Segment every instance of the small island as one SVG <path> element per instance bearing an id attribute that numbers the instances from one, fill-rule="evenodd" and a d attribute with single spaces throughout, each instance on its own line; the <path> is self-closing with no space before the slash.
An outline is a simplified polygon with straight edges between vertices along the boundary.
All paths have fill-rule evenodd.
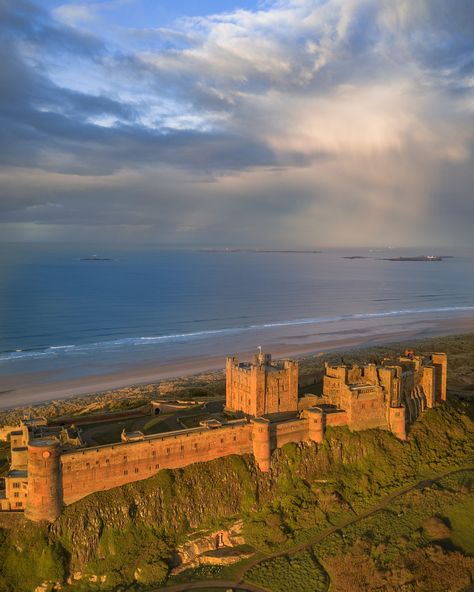
<path id="1" fill-rule="evenodd" d="M 364 259 L 368 259 L 369 257 L 357 255 L 353 256 L 344 256 L 341 258 L 345 259 L 352 260 Z"/>
<path id="2" fill-rule="evenodd" d="M 113 259 L 112 258 L 104 257 L 100 257 L 97 255 L 92 255 L 87 257 L 81 258 L 81 261 L 113 261 Z"/>
<path id="3" fill-rule="evenodd" d="M 381 260 L 392 261 L 400 261 L 404 262 L 409 261 L 425 261 L 423 262 L 441 261 L 447 257 L 442 256 L 428 255 L 427 256 L 423 255 L 424 256 L 402 257 L 384 258 Z"/>

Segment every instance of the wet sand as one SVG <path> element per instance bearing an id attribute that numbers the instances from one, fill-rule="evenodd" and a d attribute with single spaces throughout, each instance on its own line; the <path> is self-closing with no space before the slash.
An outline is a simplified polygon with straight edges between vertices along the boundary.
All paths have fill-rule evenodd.
<path id="1" fill-rule="evenodd" d="M 124 387 L 153 383 L 160 380 L 193 375 L 223 368 L 225 355 L 237 352 L 242 359 L 248 359 L 256 350 L 247 343 L 235 338 L 231 346 L 226 344 L 219 355 L 211 354 L 203 347 L 194 355 L 173 360 L 161 359 L 128 365 L 124 363 L 122 368 L 115 371 L 64 379 L 59 372 L 44 370 L 35 372 L 15 373 L 2 376 L 0 384 L 0 409 L 31 405 Z M 253 335 L 252 342 L 261 345 L 276 357 L 299 356 L 406 341 L 453 334 L 474 332 L 474 317 L 463 314 L 432 319 L 421 316 L 409 319 L 371 322 L 366 320 L 359 324 L 355 323 L 340 330 L 320 325 L 301 327 L 291 331 Z"/>

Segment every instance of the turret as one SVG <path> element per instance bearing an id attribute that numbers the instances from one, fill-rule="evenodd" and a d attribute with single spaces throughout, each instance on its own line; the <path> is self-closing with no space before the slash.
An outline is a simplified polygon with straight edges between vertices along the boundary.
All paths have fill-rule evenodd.
<path id="1" fill-rule="evenodd" d="M 271 453 L 270 436 L 270 423 L 267 419 L 261 418 L 256 418 L 252 420 L 252 435 L 253 451 L 257 464 L 262 472 L 267 472 L 270 468 Z"/>
<path id="2" fill-rule="evenodd" d="M 31 440 L 28 446 L 28 496 L 25 511 L 25 516 L 33 521 L 45 520 L 51 522 L 55 520 L 61 512 L 62 506 L 62 493 L 60 469 L 60 443 L 54 439 Z"/>
<path id="3" fill-rule="evenodd" d="M 304 411 L 304 416 L 308 417 L 308 427 L 309 439 L 314 442 L 319 443 L 323 441 L 325 429 L 325 417 L 324 410 L 318 407 L 314 407 L 308 409 Z"/>
<path id="4" fill-rule="evenodd" d="M 389 409 L 389 413 L 390 429 L 395 436 L 401 440 L 406 440 L 406 427 L 405 408 L 402 406 L 398 407 L 392 407 Z"/>

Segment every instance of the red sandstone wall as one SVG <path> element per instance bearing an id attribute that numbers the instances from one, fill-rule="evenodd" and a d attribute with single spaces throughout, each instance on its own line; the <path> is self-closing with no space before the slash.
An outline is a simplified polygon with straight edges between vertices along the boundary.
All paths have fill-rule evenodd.
<path id="1" fill-rule="evenodd" d="M 274 425 L 274 434 L 277 448 L 279 448 L 290 442 L 300 442 L 309 440 L 308 423 L 308 419 L 298 419 Z"/>
<path id="2" fill-rule="evenodd" d="M 398 438 L 402 440 L 406 440 L 406 433 L 405 408 L 401 407 L 395 408 L 390 408 L 390 427 L 393 434 Z"/>
<path id="3" fill-rule="evenodd" d="M 422 379 L 421 384 L 422 382 L 423 391 L 425 395 L 426 399 L 426 404 L 427 408 L 432 408 L 435 404 L 435 394 L 434 390 L 435 380 L 435 367 L 431 366 L 427 366 L 423 368 Z"/>
<path id="4" fill-rule="evenodd" d="M 229 426 L 216 429 L 191 431 L 177 435 L 166 435 L 142 441 L 104 446 L 61 455 L 61 467 L 64 504 L 70 504 L 96 491 L 108 489 L 150 477 L 162 468 L 180 468 L 192 463 L 206 461 L 233 454 L 246 454 L 252 452 L 251 425 Z"/>
<path id="5" fill-rule="evenodd" d="M 242 411 L 247 414 L 256 417 L 281 412 L 296 411 L 298 396 L 298 365 L 293 362 L 286 362 L 281 370 L 264 366 L 253 366 L 249 368 L 241 368 L 234 365 L 234 359 L 228 358 L 226 366 L 226 405 L 229 409 Z"/>
<path id="6" fill-rule="evenodd" d="M 340 392 L 342 385 L 340 378 L 332 376 L 325 375 L 323 378 L 323 394 L 328 397 L 331 404 L 338 406 L 340 405 Z"/>
<path id="7" fill-rule="evenodd" d="M 356 430 L 379 428 L 386 428 L 388 425 L 387 417 L 388 407 L 382 395 L 375 392 L 375 393 L 357 398 L 354 396 L 352 400 L 350 419 L 350 428 Z"/>
<path id="8" fill-rule="evenodd" d="M 255 391 L 255 374 L 249 369 L 239 368 L 234 366 L 233 358 L 228 358 L 226 365 L 226 407 L 236 411 L 240 410 L 249 415 L 256 415 L 256 400 L 252 393 Z"/>
<path id="9" fill-rule="evenodd" d="M 446 354 L 442 353 L 433 353 L 431 356 L 432 362 L 435 366 L 436 370 L 436 377 L 435 390 L 436 402 L 444 401 L 446 400 L 447 378 L 447 358 Z"/>
<path id="10" fill-rule="evenodd" d="M 45 439 L 31 441 L 28 447 L 28 497 L 26 502 L 25 513 L 26 517 L 35 521 L 45 520 L 52 521 L 60 514 L 62 506 L 60 467 L 60 445 L 58 441 Z"/>
<path id="11" fill-rule="evenodd" d="M 325 425 L 335 427 L 348 425 L 348 415 L 346 411 L 342 411 L 338 412 L 329 413 L 325 414 Z"/>
<path id="12" fill-rule="evenodd" d="M 266 408 L 264 413 L 269 414 L 281 412 L 295 411 L 297 408 L 297 383 L 295 384 L 293 375 L 291 377 L 292 368 L 276 371 L 271 371 L 267 373 L 266 380 L 266 389 L 265 393 L 266 397 Z"/>

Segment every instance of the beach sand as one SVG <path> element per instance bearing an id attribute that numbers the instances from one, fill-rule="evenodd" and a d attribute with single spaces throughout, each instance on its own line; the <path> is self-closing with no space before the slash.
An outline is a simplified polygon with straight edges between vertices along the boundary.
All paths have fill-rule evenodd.
<path id="1" fill-rule="evenodd" d="M 34 372 L 18 373 L 2 376 L 0 391 L 0 409 L 21 407 L 124 387 L 154 383 L 161 380 L 192 375 L 223 368 L 226 355 L 236 353 L 243 359 L 248 359 L 256 350 L 247 343 L 237 339 L 232 344 L 235 348 L 229 349 L 228 343 L 219 355 L 211 355 L 203 348 L 195 355 L 173 360 L 160 359 L 128 365 L 124 364 L 122 369 L 62 380 L 58 372 L 45 370 Z M 439 316 L 437 319 L 418 317 L 403 320 L 397 319 L 373 322 L 353 323 L 341 330 L 335 331 L 321 325 L 300 327 L 286 332 L 281 331 L 252 336 L 253 343 L 261 345 L 275 357 L 301 356 L 384 344 L 454 334 L 474 332 L 474 317 L 462 315 Z"/>

